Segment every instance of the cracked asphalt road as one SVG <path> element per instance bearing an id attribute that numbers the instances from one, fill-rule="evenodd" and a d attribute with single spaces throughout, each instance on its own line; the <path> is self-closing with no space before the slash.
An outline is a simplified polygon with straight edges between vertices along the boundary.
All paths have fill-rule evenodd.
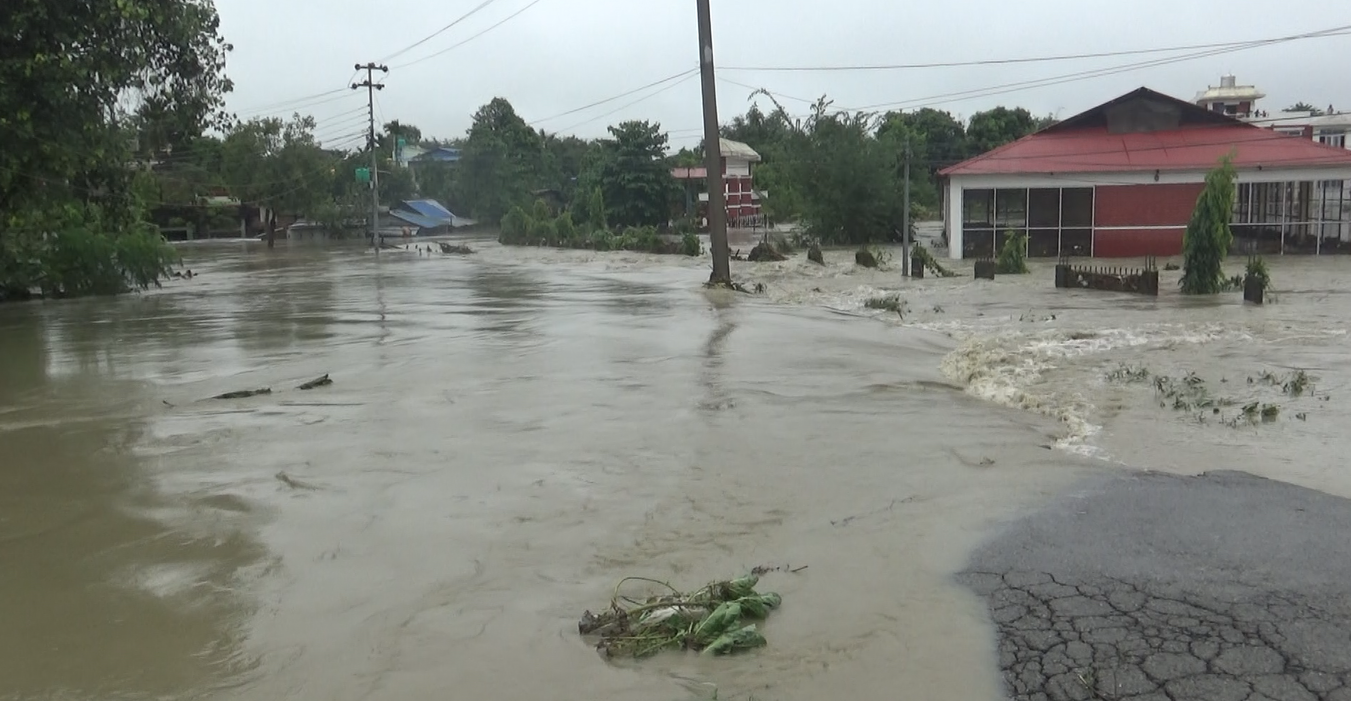
<path id="1" fill-rule="evenodd" d="M 1017 701 L 1110 700 L 1153 701 L 1351 701 L 1351 500 L 1240 473 L 1226 472 L 1191 478 L 1149 473 L 1102 479 L 1017 523 L 979 550 L 960 580 L 987 599 L 999 639 L 999 657 L 1010 696 Z"/>

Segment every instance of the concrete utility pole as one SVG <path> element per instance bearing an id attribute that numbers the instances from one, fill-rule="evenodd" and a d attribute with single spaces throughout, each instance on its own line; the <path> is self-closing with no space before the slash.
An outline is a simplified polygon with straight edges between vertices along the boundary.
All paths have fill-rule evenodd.
<path id="1" fill-rule="evenodd" d="M 718 119 L 710 4 L 710 0 L 697 0 L 699 44 L 703 102 L 705 159 L 709 196 L 708 215 L 713 262 L 713 268 L 710 283 L 730 284 L 730 254 L 727 233 L 725 191 Z"/>
<path id="2" fill-rule="evenodd" d="M 369 145 L 371 156 L 371 181 L 372 201 L 371 224 L 372 244 L 378 256 L 380 248 L 379 223 L 378 216 L 379 206 L 378 155 L 376 144 L 375 117 L 373 98 L 375 90 L 382 90 L 385 85 L 374 82 L 373 73 L 378 70 L 387 74 L 389 70 L 387 66 L 371 63 L 355 65 L 357 71 L 366 70 L 368 79 L 361 83 L 355 83 L 351 86 L 353 90 L 365 88 L 368 92 Z"/>
<path id="3" fill-rule="evenodd" d="M 912 152 L 908 135 L 907 135 L 904 160 L 903 237 L 903 274 L 907 277 L 912 276 L 911 264 L 912 260 L 911 255 L 911 168 Z"/>

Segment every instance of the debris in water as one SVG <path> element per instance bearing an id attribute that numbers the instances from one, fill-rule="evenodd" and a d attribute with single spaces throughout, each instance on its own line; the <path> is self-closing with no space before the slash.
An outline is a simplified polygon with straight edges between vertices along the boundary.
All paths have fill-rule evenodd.
<path id="1" fill-rule="evenodd" d="M 285 485 L 293 489 L 297 489 L 313 491 L 318 490 L 316 486 L 294 479 L 283 471 L 278 473 L 274 476 Z"/>
<path id="2" fill-rule="evenodd" d="M 773 593 L 760 594 L 754 590 L 760 578 L 754 574 L 741 578 L 713 583 L 690 594 L 682 593 L 664 582 L 640 577 L 627 577 L 615 586 L 609 608 L 596 614 L 586 610 L 578 624 L 579 634 L 599 638 L 596 648 L 608 657 L 644 658 L 665 650 L 686 649 L 709 655 L 728 654 L 765 646 L 766 640 L 751 620 L 761 620 L 781 604 L 781 596 Z M 622 586 L 632 582 L 642 582 L 660 586 L 669 593 L 638 600 L 621 594 Z"/>
<path id="3" fill-rule="evenodd" d="M 797 574 L 809 568 L 806 565 L 794 568 L 789 565 L 775 566 L 761 565 L 752 569 L 752 574 L 758 577 L 774 572 L 789 573 Z"/>
<path id="4" fill-rule="evenodd" d="M 466 245 L 454 245 L 444 242 L 439 242 L 440 247 L 443 254 L 466 255 L 471 255 L 475 253 L 471 248 Z"/>
<path id="5" fill-rule="evenodd" d="M 215 396 L 213 399 L 220 400 L 228 400 L 249 398 L 262 395 L 268 395 L 272 392 L 271 388 L 259 388 L 261 389 L 239 391 L 231 392 Z"/>
<path id="6" fill-rule="evenodd" d="M 310 381 L 303 384 L 298 387 L 299 390 L 304 391 L 312 390 L 318 388 L 328 386 L 334 384 L 328 373 L 323 376 Z"/>
<path id="7" fill-rule="evenodd" d="M 787 257 L 781 253 L 770 243 L 766 241 L 758 244 L 752 249 L 747 257 L 747 261 L 752 262 L 779 262 L 787 260 Z"/>

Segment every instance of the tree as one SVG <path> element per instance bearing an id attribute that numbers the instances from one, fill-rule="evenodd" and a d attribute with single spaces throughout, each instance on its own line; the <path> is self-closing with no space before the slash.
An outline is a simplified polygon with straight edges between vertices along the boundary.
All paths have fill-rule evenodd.
<path id="1" fill-rule="evenodd" d="M 966 132 L 969 146 L 968 156 L 979 155 L 1026 136 L 1036 131 L 1038 122 L 1027 109 L 1021 108 L 1010 109 L 1001 106 L 987 111 L 979 112 L 972 116 Z"/>
<path id="2" fill-rule="evenodd" d="M 225 138 L 221 147 L 221 173 L 232 195 L 244 202 L 259 204 L 288 214 L 305 215 L 333 200 L 332 181 L 337 172 L 338 159 L 318 145 L 313 134 L 315 123 L 312 117 L 295 115 L 288 123 L 276 118 L 256 119 L 236 126 Z"/>
<path id="3" fill-rule="evenodd" d="M 1302 101 L 1295 104 L 1284 109 L 1283 112 L 1308 112 L 1313 114 L 1313 116 L 1321 116 L 1325 114 L 1324 110 L 1317 108 L 1310 104 Z"/>
<path id="4" fill-rule="evenodd" d="M 1225 157 L 1219 166 L 1207 175 L 1205 185 L 1184 235 L 1184 273 L 1180 283 L 1184 294 L 1216 294 L 1222 290 L 1224 283 L 1222 265 L 1233 239 L 1230 226 L 1236 193 L 1236 172 L 1230 157 Z"/>
<path id="5" fill-rule="evenodd" d="M 153 284 L 155 279 L 130 271 L 123 258 L 143 253 L 155 259 L 135 268 L 142 273 L 169 259 L 167 250 L 145 245 L 144 208 L 133 186 L 137 174 L 127 166 L 135 155 L 182 143 L 211 126 L 224 124 L 223 96 L 231 87 L 222 70 L 229 47 L 217 33 L 219 22 L 213 4 L 204 0 L 121 0 L 117 2 L 53 3 L 42 0 L 8 0 L 0 5 L 0 23 L 7 37 L 0 45 L 0 130 L 5 146 L 0 151 L 0 291 L 0 296 L 20 296 L 32 287 L 50 287 L 57 295 L 117 291 L 118 285 L 86 285 L 45 265 L 57 255 L 89 265 L 62 265 L 67 273 L 120 270 L 127 285 Z M 101 241 L 98 237 L 118 238 L 126 235 L 139 238 L 120 258 L 120 241 Z M 79 248 L 62 244 L 67 233 L 90 244 Z"/>
<path id="6" fill-rule="evenodd" d="M 910 135 L 916 160 L 925 162 L 929 171 L 935 174 L 943 168 L 960 162 L 968 157 L 967 135 L 963 124 L 948 112 L 927 108 L 923 108 L 914 112 L 893 112 L 885 114 L 878 130 L 879 138 L 898 132 Z"/>
<path id="7" fill-rule="evenodd" d="M 599 144 L 573 136 L 561 137 L 551 134 L 543 137 L 545 151 L 548 157 L 544 171 L 547 179 L 543 186 L 558 190 L 566 200 L 571 200 L 576 192 L 578 181 L 588 154 L 594 150 L 600 148 Z"/>
<path id="8" fill-rule="evenodd" d="M 803 220 L 810 235 L 824 243 L 868 243 L 895 239 L 902 222 L 902 189 L 899 176 L 900 153 L 891 145 L 874 138 L 875 118 L 867 113 L 830 113 L 830 103 L 822 99 L 814 106 L 813 113 L 800 127 L 802 138 L 794 140 L 796 154 L 789 159 L 795 191 L 801 196 Z"/>
<path id="9" fill-rule="evenodd" d="M 529 205 L 531 193 L 542 185 L 540 174 L 543 165 L 544 147 L 542 137 L 525 123 L 508 101 L 502 98 L 495 98 L 476 112 L 459 163 L 457 189 L 461 205 L 475 218 L 487 221 L 499 221 L 512 207 Z"/>
<path id="10" fill-rule="evenodd" d="M 382 153 L 393 155 L 397 139 L 403 139 L 406 144 L 418 144 L 421 140 L 422 136 L 421 132 L 416 126 L 403 124 L 396 119 L 383 125 L 382 132 L 377 135 L 377 143 Z"/>
<path id="11" fill-rule="evenodd" d="M 669 220 L 671 200 L 677 189 L 665 157 L 668 138 L 658 124 L 642 121 L 627 121 L 608 129 L 613 139 L 603 140 L 601 151 L 589 164 L 592 171 L 586 179 L 587 184 L 593 183 L 601 190 L 609 223 L 618 226 L 660 226 Z"/>

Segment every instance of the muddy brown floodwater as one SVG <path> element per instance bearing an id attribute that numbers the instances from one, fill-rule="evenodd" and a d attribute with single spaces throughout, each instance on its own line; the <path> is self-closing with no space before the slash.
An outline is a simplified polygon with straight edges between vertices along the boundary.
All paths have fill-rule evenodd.
<path id="1" fill-rule="evenodd" d="M 1194 473 L 1254 454 L 1258 473 L 1347 495 L 1351 480 L 1316 457 L 1341 435 L 1347 309 L 1340 260 L 1273 264 L 1280 304 L 1256 310 L 1226 301 L 1148 300 L 1050 290 L 1049 268 L 1022 279 L 901 281 L 895 272 L 855 270 L 848 252 L 830 252 L 825 268 L 800 261 L 738 268 L 738 276 L 768 285 L 762 298 L 701 290 L 707 260 L 500 248 L 482 240 L 472 258 L 310 247 L 266 249 L 251 243 L 185 247 L 185 260 L 200 276 L 142 296 L 0 306 L 0 699 L 279 699 L 586 698 L 627 700 L 888 698 L 999 699 L 1003 692 L 985 603 L 953 580 L 975 547 L 998 528 L 1093 471 L 1145 468 Z M 762 564 L 808 568 L 764 579 L 786 602 L 764 628 L 771 646 L 757 654 L 716 661 L 671 654 L 637 664 L 607 664 L 575 633 L 578 614 L 603 604 L 617 579 L 638 574 L 692 587 Z M 1123 363 L 1162 373 L 1196 372 L 1240 398 L 1282 403 L 1288 416 L 1276 424 L 1232 428 L 1160 408 L 1150 385 L 1105 379 Z M 1314 372 L 1329 396 L 1283 397 L 1245 377 L 1299 366 Z M 896 290 L 908 300 L 906 317 L 864 311 L 864 299 Z M 224 392 L 268 387 L 273 393 L 241 400 L 208 400 Z M 295 387 L 328 372 L 335 384 L 304 393 Z"/>

